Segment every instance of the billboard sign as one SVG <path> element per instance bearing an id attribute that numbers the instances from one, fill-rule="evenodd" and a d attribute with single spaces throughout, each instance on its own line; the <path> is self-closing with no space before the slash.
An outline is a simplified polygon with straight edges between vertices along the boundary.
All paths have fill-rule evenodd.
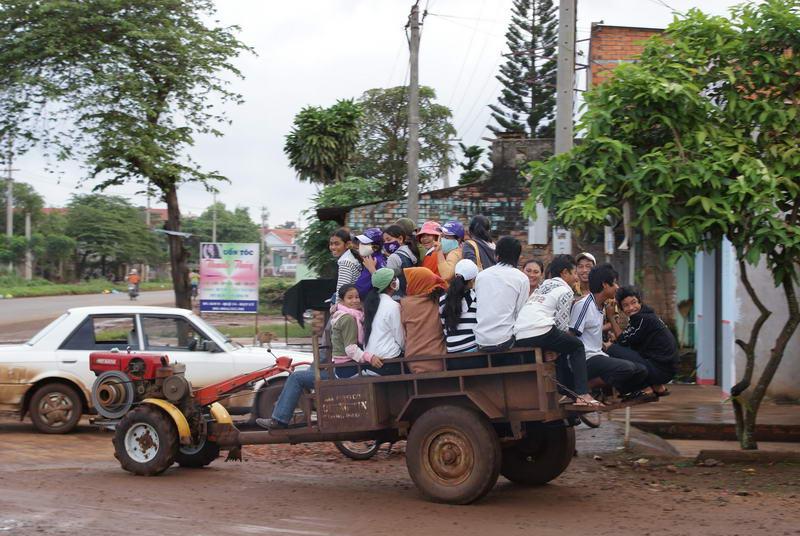
<path id="1" fill-rule="evenodd" d="M 259 275 L 259 266 L 260 252 L 258 243 L 200 243 L 200 278 L 199 295 L 201 312 L 256 313 L 258 309 Z"/>

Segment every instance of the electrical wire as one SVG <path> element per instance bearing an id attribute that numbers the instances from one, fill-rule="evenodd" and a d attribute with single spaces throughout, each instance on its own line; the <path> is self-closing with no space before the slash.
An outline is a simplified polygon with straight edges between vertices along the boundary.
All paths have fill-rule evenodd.
<path id="1" fill-rule="evenodd" d="M 473 32 L 470 37 L 469 43 L 463 58 L 459 72 L 454 85 L 454 90 L 448 102 L 447 107 L 450 108 L 457 93 L 462 76 L 468 59 L 470 54 L 476 33 L 477 30 L 480 24 L 476 23 L 473 29 Z M 479 17 L 481 16 L 485 7 L 486 0 L 482 0 L 481 7 L 479 13 Z"/>

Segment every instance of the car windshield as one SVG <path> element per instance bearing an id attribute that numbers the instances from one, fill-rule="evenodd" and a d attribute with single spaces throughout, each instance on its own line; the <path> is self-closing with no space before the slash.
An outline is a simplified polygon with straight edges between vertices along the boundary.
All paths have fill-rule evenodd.
<path id="1" fill-rule="evenodd" d="M 232 351 L 243 346 L 240 344 L 233 341 L 227 337 L 200 317 L 194 314 L 191 314 L 191 321 L 204 332 L 218 341 L 223 341 L 223 349 L 227 351 Z"/>
<path id="2" fill-rule="evenodd" d="M 58 325 L 64 321 L 70 314 L 69 312 L 65 312 L 46 326 L 27 341 L 26 345 L 33 346 L 38 342 Z"/>

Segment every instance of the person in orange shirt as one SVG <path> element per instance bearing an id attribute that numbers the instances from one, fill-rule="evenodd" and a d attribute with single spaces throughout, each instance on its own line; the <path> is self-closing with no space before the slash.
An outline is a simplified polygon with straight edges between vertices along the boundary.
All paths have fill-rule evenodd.
<path id="1" fill-rule="evenodd" d="M 441 247 L 439 241 L 441 235 L 440 224 L 434 221 L 427 221 L 422 226 L 416 236 L 417 240 L 425 251 L 421 266 L 427 268 L 436 275 L 439 275 L 438 265 L 439 261 L 438 257 L 438 253 Z"/>
<path id="2" fill-rule="evenodd" d="M 129 276 L 127 278 L 127 282 L 138 286 L 141 280 L 141 279 L 136 269 L 131 269 Z"/>

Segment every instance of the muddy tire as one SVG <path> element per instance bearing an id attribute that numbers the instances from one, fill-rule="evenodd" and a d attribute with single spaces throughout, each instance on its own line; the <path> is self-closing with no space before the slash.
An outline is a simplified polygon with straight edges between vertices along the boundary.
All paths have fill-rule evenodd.
<path id="1" fill-rule="evenodd" d="M 575 436 L 574 427 L 542 427 L 530 431 L 531 437 L 516 442 L 503 450 L 502 459 L 501 474 L 509 480 L 515 483 L 525 485 L 539 485 L 544 484 L 558 477 L 569 466 L 575 451 Z"/>
<path id="2" fill-rule="evenodd" d="M 220 450 L 219 445 L 215 442 L 206 440 L 204 437 L 199 444 L 180 447 L 176 455 L 175 460 L 181 467 L 192 468 L 198 468 L 206 466 L 213 462 L 219 456 Z"/>
<path id="3" fill-rule="evenodd" d="M 433 501 L 454 504 L 469 504 L 483 497 L 495 484 L 499 474 L 501 459 L 501 452 L 497 434 L 484 416 L 473 410 L 457 406 L 439 406 L 426 411 L 412 425 L 408 439 L 406 453 L 407 468 L 412 479 L 423 494 Z"/>
<path id="4" fill-rule="evenodd" d="M 146 476 L 151 476 L 159 474 L 171 466 L 175 461 L 179 448 L 178 434 L 175 424 L 167 414 L 155 407 L 148 405 L 142 405 L 132 410 L 117 424 L 113 441 L 115 457 L 119 460 L 122 468 L 137 475 Z"/>
<path id="5" fill-rule="evenodd" d="M 32 396 L 29 407 L 29 413 L 33 426 L 40 432 L 50 434 L 63 434 L 72 431 L 77 425 L 83 412 L 83 406 L 80 396 L 74 388 L 62 383 L 48 383 L 38 388 Z"/>
<path id="6" fill-rule="evenodd" d="M 380 443 L 376 441 L 337 441 L 333 443 L 337 449 L 344 455 L 351 459 L 359 461 L 371 459 L 378 451 L 380 447 Z"/>

